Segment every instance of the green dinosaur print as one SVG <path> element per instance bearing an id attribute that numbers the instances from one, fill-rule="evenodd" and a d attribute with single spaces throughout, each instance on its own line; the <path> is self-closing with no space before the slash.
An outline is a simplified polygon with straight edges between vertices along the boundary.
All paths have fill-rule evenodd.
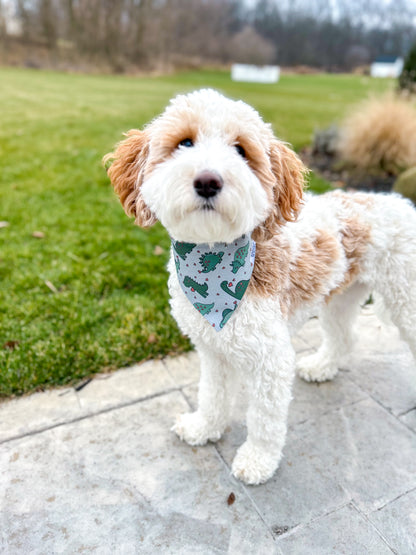
<path id="1" fill-rule="evenodd" d="M 233 292 L 230 288 L 233 284 L 226 281 L 221 282 L 220 287 L 226 292 L 233 297 L 239 300 L 241 300 L 249 284 L 249 280 L 242 280 L 237 283 L 237 284 L 234 291 Z"/>
<path id="2" fill-rule="evenodd" d="M 187 287 L 191 288 L 191 291 L 195 291 L 205 298 L 208 296 L 208 286 L 206 283 L 200 284 L 198 283 L 188 276 L 186 276 L 183 281 L 183 282 L 186 288 Z"/>
<path id="3" fill-rule="evenodd" d="M 179 273 L 180 269 L 180 264 L 179 257 L 174 257 L 175 263 L 175 265 L 177 273 Z"/>
<path id="4" fill-rule="evenodd" d="M 231 264 L 233 273 L 236 274 L 240 268 L 244 266 L 245 261 L 249 251 L 250 240 L 249 242 L 248 240 L 247 244 L 242 247 L 239 248 L 235 253 L 233 262 Z"/>
<path id="5" fill-rule="evenodd" d="M 238 305 L 236 304 L 234 308 L 235 309 L 225 309 L 222 313 L 222 320 L 219 325 L 220 325 L 220 328 L 223 328 L 228 321 L 229 320 L 236 309 Z"/>
<path id="6" fill-rule="evenodd" d="M 202 273 L 207 273 L 216 269 L 217 265 L 221 263 L 224 253 L 225 252 L 214 253 L 210 252 L 202 256 L 198 259 L 203 268 Z"/>
<path id="7" fill-rule="evenodd" d="M 179 256 L 184 260 L 185 260 L 187 255 L 196 247 L 196 244 L 189 243 L 183 242 L 178 242 L 174 241 L 173 244 L 174 249 Z"/>
<path id="8" fill-rule="evenodd" d="M 214 306 L 214 303 L 209 304 L 199 303 L 198 302 L 193 304 L 193 306 L 199 311 L 201 315 L 205 315 L 209 314 Z"/>

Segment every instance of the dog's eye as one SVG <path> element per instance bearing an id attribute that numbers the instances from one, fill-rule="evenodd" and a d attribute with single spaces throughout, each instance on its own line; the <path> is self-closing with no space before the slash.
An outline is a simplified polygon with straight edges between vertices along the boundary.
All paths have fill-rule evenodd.
<path id="1" fill-rule="evenodd" d="M 194 144 L 192 139 L 188 138 L 181 140 L 178 146 L 183 146 L 188 148 L 193 146 Z"/>
<path id="2" fill-rule="evenodd" d="M 241 145 L 237 144 L 235 147 L 238 153 L 241 157 L 246 158 L 246 154 L 244 149 Z"/>

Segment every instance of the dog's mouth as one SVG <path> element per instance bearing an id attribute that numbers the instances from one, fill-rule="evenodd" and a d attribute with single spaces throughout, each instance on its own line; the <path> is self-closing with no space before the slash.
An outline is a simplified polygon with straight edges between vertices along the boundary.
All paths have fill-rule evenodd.
<path id="1" fill-rule="evenodd" d="M 201 210 L 204 212 L 214 211 L 216 210 L 214 204 L 214 202 L 210 200 L 207 200 L 201 204 L 199 208 Z"/>

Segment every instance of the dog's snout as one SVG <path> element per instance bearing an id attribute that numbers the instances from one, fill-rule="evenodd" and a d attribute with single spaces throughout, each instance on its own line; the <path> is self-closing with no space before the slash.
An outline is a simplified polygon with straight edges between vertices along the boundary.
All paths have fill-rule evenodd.
<path id="1" fill-rule="evenodd" d="M 212 171 L 204 171 L 198 174 L 194 180 L 194 188 L 198 195 L 204 198 L 209 198 L 215 196 L 221 189 L 223 185 L 223 181 L 220 175 Z"/>

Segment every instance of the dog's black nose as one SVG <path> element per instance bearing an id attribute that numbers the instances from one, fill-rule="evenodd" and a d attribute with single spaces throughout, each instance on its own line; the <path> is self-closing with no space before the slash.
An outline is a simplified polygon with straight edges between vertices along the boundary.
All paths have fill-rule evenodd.
<path id="1" fill-rule="evenodd" d="M 221 177 L 216 173 L 212 171 L 204 171 L 197 175 L 194 181 L 194 188 L 198 195 L 204 198 L 209 198 L 215 196 L 221 189 L 223 185 L 223 181 Z"/>

